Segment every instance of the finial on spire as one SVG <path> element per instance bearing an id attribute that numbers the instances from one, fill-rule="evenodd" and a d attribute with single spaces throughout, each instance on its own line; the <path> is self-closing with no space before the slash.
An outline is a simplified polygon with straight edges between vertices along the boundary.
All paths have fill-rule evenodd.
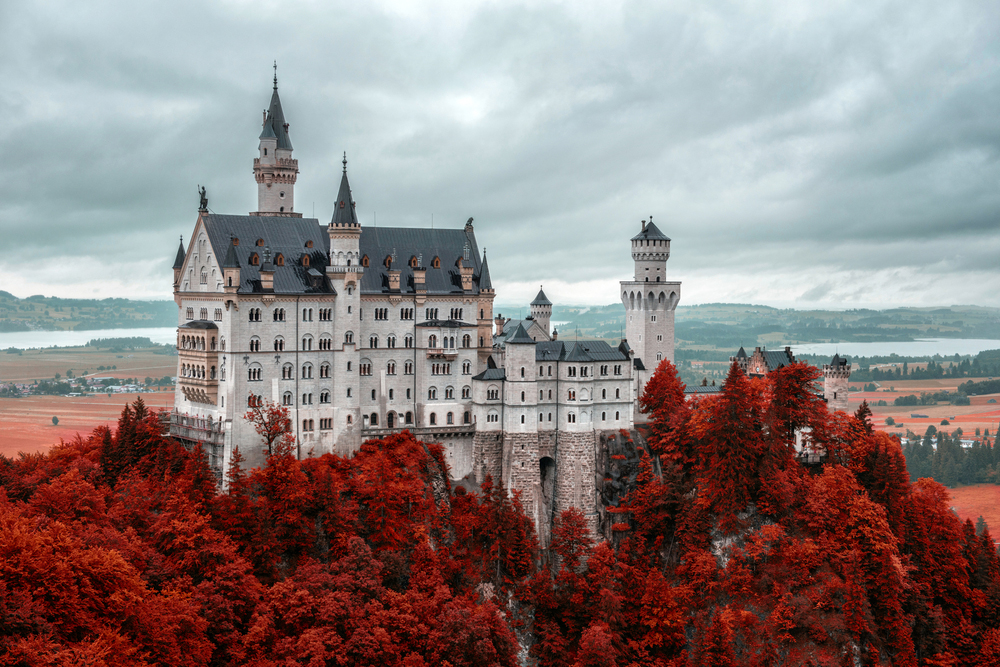
<path id="1" fill-rule="evenodd" d="M 347 165 L 346 150 L 343 154 L 343 158 L 342 162 L 343 166 L 343 173 L 347 174 L 346 173 L 346 167 Z"/>
<path id="2" fill-rule="evenodd" d="M 274 71 L 273 85 L 275 92 L 277 89 L 277 83 L 276 68 L 277 68 L 276 64 L 276 60 L 275 60 L 273 65 Z"/>

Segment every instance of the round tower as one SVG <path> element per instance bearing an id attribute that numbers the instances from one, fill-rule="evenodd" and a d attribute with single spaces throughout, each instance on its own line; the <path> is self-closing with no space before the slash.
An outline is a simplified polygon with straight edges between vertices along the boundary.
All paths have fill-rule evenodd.
<path id="1" fill-rule="evenodd" d="M 824 380 L 824 396 L 828 404 L 830 411 L 848 411 L 849 380 L 852 365 L 842 358 L 836 353 L 831 362 L 823 366 Z"/>
<path id="2" fill-rule="evenodd" d="M 680 282 L 666 280 L 666 262 L 670 255 L 670 240 L 650 221 L 643 221 L 640 233 L 631 239 L 631 252 L 634 263 L 634 280 L 621 282 L 622 300 L 626 310 L 626 340 L 634 354 L 637 376 L 636 396 L 640 396 L 645 383 L 662 360 L 674 361 L 674 314 L 680 295 Z"/>
<path id="3" fill-rule="evenodd" d="M 296 159 L 291 158 L 293 150 L 288 131 L 289 125 L 284 118 L 277 87 L 276 64 L 272 96 L 268 110 L 264 113 L 262 131 L 259 138 L 259 155 L 254 160 L 254 174 L 258 187 L 258 210 L 251 215 L 270 216 L 301 217 L 301 213 L 294 213 L 294 187 L 299 172 Z"/>
<path id="4" fill-rule="evenodd" d="M 541 287 L 537 295 L 530 305 L 530 312 L 532 317 L 544 330 L 547 337 L 551 336 L 550 329 L 550 325 L 552 309 L 552 302 L 548 300 Z"/>

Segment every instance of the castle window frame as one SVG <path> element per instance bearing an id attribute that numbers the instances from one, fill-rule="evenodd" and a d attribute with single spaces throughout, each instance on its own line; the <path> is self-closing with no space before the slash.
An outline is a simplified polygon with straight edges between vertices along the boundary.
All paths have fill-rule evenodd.
<path id="1" fill-rule="evenodd" d="M 194 318 L 194 311 L 193 307 L 188 307 L 186 310 L 186 319 L 189 320 L 193 320 Z"/>
<path id="2" fill-rule="evenodd" d="M 285 264 L 285 260 L 283 254 L 279 253 L 275 256 L 275 258 L 274 262 L 275 266 L 284 266 Z"/>
<path id="3" fill-rule="evenodd" d="M 462 373 L 464 375 L 471 375 L 471 362 L 469 361 L 465 361 L 463 362 Z"/>
<path id="4" fill-rule="evenodd" d="M 328 404 L 331 402 L 330 393 L 328 390 L 323 390 L 320 394 L 319 402 L 322 404 Z"/>
<path id="5" fill-rule="evenodd" d="M 282 368 L 282 380 L 294 380 L 294 365 L 290 363 L 285 363 Z"/>
<path id="6" fill-rule="evenodd" d="M 284 350 L 285 344 L 283 337 L 277 336 L 274 340 L 274 351 L 279 352 Z"/>
<path id="7" fill-rule="evenodd" d="M 309 248 L 310 249 L 314 247 L 314 242 L 311 240 L 307 240 L 304 245 L 305 248 Z"/>
<path id="8" fill-rule="evenodd" d="M 469 334 L 465 334 L 462 339 L 462 348 L 471 348 L 472 339 Z"/>
<path id="9" fill-rule="evenodd" d="M 260 352 L 260 339 L 255 336 L 250 339 L 249 351 L 254 352 Z"/>
<path id="10" fill-rule="evenodd" d="M 437 414 L 432 412 L 429 416 L 429 425 L 434 426 L 437 424 L 436 415 Z"/>
<path id="11" fill-rule="evenodd" d="M 615 421 L 619 421 L 620 417 L 620 412 L 616 411 L 615 414 Z"/>
<path id="12" fill-rule="evenodd" d="M 282 400 L 282 406 L 293 406 L 293 394 L 287 391 L 283 393 Z"/>
<path id="13" fill-rule="evenodd" d="M 414 371 L 414 366 L 412 361 L 404 361 L 404 375 L 413 375 Z"/>
<path id="14" fill-rule="evenodd" d="M 386 371 L 387 375 L 396 375 L 396 362 L 392 361 L 387 362 Z"/>
<path id="15" fill-rule="evenodd" d="M 313 367 L 311 363 L 307 362 L 302 366 L 301 377 L 303 379 L 312 379 L 313 375 Z"/>
<path id="16" fill-rule="evenodd" d="M 449 425 L 453 425 L 454 423 L 454 416 L 453 412 L 448 412 L 446 416 L 446 424 Z"/>
<path id="17" fill-rule="evenodd" d="M 446 387 L 445 392 L 445 399 L 448 400 L 453 400 L 454 398 L 454 388 L 449 386 L 450 387 Z"/>
<path id="18" fill-rule="evenodd" d="M 471 397 L 471 387 L 465 385 L 462 389 L 462 399 L 470 399 Z"/>
<path id="19" fill-rule="evenodd" d="M 262 247 L 266 244 L 265 243 L 264 239 L 260 238 L 259 237 L 256 241 L 255 245 L 258 247 Z"/>
<path id="20" fill-rule="evenodd" d="M 418 268 L 417 257 L 415 256 L 411 256 L 409 263 L 410 268 Z"/>
<path id="21" fill-rule="evenodd" d="M 567 414 L 567 422 L 570 423 L 576 423 L 576 417 L 575 413 L 571 412 Z"/>
<path id="22" fill-rule="evenodd" d="M 331 365 L 325 362 L 321 364 L 319 378 L 330 378 Z"/>
<path id="23" fill-rule="evenodd" d="M 361 266 L 367 269 L 370 265 L 369 259 L 367 255 L 364 255 L 361 260 Z"/>
<path id="24" fill-rule="evenodd" d="M 301 259 L 301 265 L 305 267 L 311 266 L 310 265 L 310 258 L 308 254 L 304 254 Z"/>
<path id="25" fill-rule="evenodd" d="M 345 332 L 345 341 L 344 339 L 345 344 L 354 344 L 354 334 L 352 331 L 349 331 Z"/>
<path id="26" fill-rule="evenodd" d="M 217 322 L 221 322 L 223 317 L 222 312 L 223 312 L 221 308 L 217 308 L 215 309 L 214 310 L 214 321 Z"/>
<path id="27" fill-rule="evenodd" d="M 392 257 L 391 255 L 387 255 L 384 260 L 383 262 L 384 266 L 388 269 L 391 269 L 392 265 Z"/>
<path id="28" fill-rule="evenodd" d="M 250 254 L 249 260 L 249 264 L 253 266 L 259 266 L 260 262 L 259 257 L 255 252 Z"/>

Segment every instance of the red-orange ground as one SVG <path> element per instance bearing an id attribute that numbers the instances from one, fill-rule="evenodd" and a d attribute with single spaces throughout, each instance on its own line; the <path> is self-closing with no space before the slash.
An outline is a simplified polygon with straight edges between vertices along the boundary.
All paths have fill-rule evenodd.
<path id="1" fill-rule="evenodd" d="M 138 394 L 120 394 L 72 397 L 52 396 L 33 396 L 21 398 L 0 398 L 0 454 L 10 457 L 16 456 L 19 451 L 30 452 L 45 451 L 50 446 L 58 443 L 60 439 L 69 440 L 78 432 L 84 435 L 88 434 L 97 426 L 116 422 L 125 404 L 133 402 L 139 396 L 151 408 L 173 407 L 173 388 L 168 391 Z M 57 426 L 52 424 L 52 416 L 57 416 L 60 420 Z"/>
<path id="2" fill-rule="evenodd" d="M 983 484 L 949 489 L 953 503 L 952 507 L 962 520 L 970 519 L 975 523 L 978 517 L 982 516 L 989 526 L 991 534 L 995 540 L 1000 539 L 1000 485 Z"/>

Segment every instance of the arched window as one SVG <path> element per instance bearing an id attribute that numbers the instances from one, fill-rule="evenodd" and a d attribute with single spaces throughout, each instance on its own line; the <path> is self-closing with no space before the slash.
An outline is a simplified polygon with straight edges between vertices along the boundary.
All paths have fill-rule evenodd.
<path id="1" fill-rule="evenodd" d="M 471 347 L 471 342 L 472 340 L 470 335 L 469 334 L 465 334 L 462 339 L 462 346 L 463 348 L 467 348 Z"/>
<path id="2" fill-rule="evenodd" d="M 465 411 L 464 414 L 463 419 L 463 423 L 466 424 L 470 424 L 471 422 L 471 415 L 469 411 Z"/>
<path id="3" fill-rule="evenodd" d="M 263 239 L 262 238 L 258 238 L 255 245 L 259 247 L 263 247 L 265 243 Z"/>
<path id="4" fill-rule="evenodd" d="M 369 341 L 369 347 L 372 348 L 378 348 L 378 336 L 376 335 L 371 335 Z"/>
<path id="5" fill-rule="evenodd" d="M 431 387 L 428 391 L 428 399 L 431 400 L 436 400 L 437 398 L 437 390 L 435 387 Z"/>
<path id="6" fill-rule="evenodd" d="M 345 344 L 352 344 L 354 343 L 354 339 L 353 332 L 349 331 L 345 332 Z"/>
<path id="7" fill-rule="evenodd" d="M 283 338 L 279 336 L 279 337 L 275 338 L 274 343 L 274 350 L 279 352 L 284 350 L 284 342 Z"/>
<path id="8" fill-rule="evenodd" d="M 282 399 L 282 406 L 292 406 L 293 396 L 291 392 L 284 392 Z"/>
<path id="9" fill-rule="evenodd" d="M 384 264 L 387 269 L 391 269 L 392 263 L 392 257 L 391 255 L 387 255 L 384 260 Z"/>
<path id="10" fill-rule="evenodd" d="M 369 424 L 372 426 L 377 426 L 378 424 L 378 413 L 377 413 L 372 412 L 369 418 Z"/>
<path id="11" fill-rule="evenodd" d="M 310 266 L 310 259 L 309 255 L 303 255 L 301 261 L 302 266 Z"/>
<path id="12" fill-rule="evenodd" d="M 314 244 L 312 240 L 307 240 L 305 243 L 305 248 L 313 248 L 314 246 Z"/>
<path id="13" fill-rule="evenodd" d="M 282 368 L 282 380 L 289 380 L 294 379 L 294 366 L 290 363 L 285 363 Z"/>
<path id="14" fill-rule="evenodd" d="M 364 255 L 361 260 L 361 263 L 362 267 L 369 267 L 370 263 L 369 264 L 369 259 L 367 255 Z"/>
<path id="15" fill-rule="evenodd" d="M 615 413 L 615 420 L 618 421 L 620 417 L 620 414 L 617 410 Z"/>
<path id="16" fill-rule="evenodd" d="M 434 425 L 436 425 L 436 413 L 430 413 L 429 420 L 429 424 L 433 426 Z"/>
<path id="17" fill-rule="evenodd" d="M 408 424 L 412 424 L 413 420 L 412 416 L 412 412 L 406 412 L 405 417 L 405 423 Z"/>
<path id="18" fill-rule="evenodd" d="M 471 398 L 471 387 L 465 386 L 462 390 L 462 397 L 463 399 L 467 399 Z"/>
<path id="19" fill-rule="evenodd" d="M 330 391 L 324 391 L 320 393 L 320 403 L 326 404 L 330 403 Z"/>
<path id="20" fill-rule="evenodd" d="M 395 375 L 396 373 L 396 363 L 393 361 L 391 361 L 387 363 L 387 371 L 386 371 L 388 375 Z"/>
<path id="21" fill-rule="evenodd" d="M 454 424 L 454 416 L 452 412 L 448 412 L 446 416 L 446 422 L 449 426 Z"/>
<path id="22" fill-rule="evenodd" d="M 323 363 L 320 368 L 320 378 L 330 378 L 330 372 L 331 366 L 327 363 Z"/>
<path id="23" fill-rule="evenodd" d="M 252 337 L 250 343 L 250 351 L 255 352 L 260 351 L 260 339 L 256 337 Z"/>
<path id="24" fill-rule="evenodd" d="M 412 255 L 409 261 L 409 266 L 412 268 L 417 268 L 417 257 Z"/>
<path id="25" fill-rule="evenodd" d="M 429 336 L 428 343 L 428 347 L 432 348 L 436 348 L 437 346 L 437 336 L 433 334 Z"/>

